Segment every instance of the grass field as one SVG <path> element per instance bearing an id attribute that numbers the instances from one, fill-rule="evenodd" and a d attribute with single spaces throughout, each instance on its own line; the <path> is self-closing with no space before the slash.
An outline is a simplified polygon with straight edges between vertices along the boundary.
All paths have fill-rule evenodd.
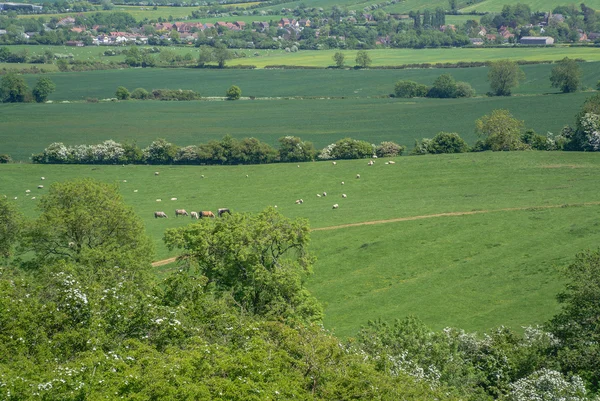
<path id="1" fill-rule="evenodd" d="M 35 215 L 36 200 L 28 199 L 24 191 L 30 188 L 38 199 L 51 183 L 75 177 L 90 177 L 119 184 L 125 200 L 144 220 L 148 234 L 154 238 L 158 250 L 157 259 L 171 256 L 159 242 L 164 229 L 189 224 L 190 219 L 153 219 L 152 211 L 163 210 L 172 215 L 172 209 L 205 210 L 228 207 L 237 212 L 255 212 L 274 204 L 286 216 L 308 218 L 313 229 L 362 222 L 445 213 L 479 211 L 479 214 L 403 221 L 312 232 L 312 248 L 318 260 L 308 287 L 326 307 L 325 325 L 343 336 L 351 335 L 368 320 L 380 317 L 391 319 L 414 314 L 433 327 L 457 326 L 470 330 L 482 330 L 502 324 L 518 329 L 524 325 L 541 323 L 556 312 L 555 295 L 563 285 L 554 268 L 565 265 L 580 250 L 596 247 L 600 224 L 600 193 L 596 184 L 600 161 L 600 155 L 591 153 L 513 152 L 395 158 L 396 165 L 386 165 L 380 159 L 370 168 L 365 161 L 339 161 L 336 167 L 327 162 L 257 166 L 206 167 L 160 166 L 68 166 L 0 165 L 0 192 L 18 198 L 15 202 L 29 216 Z M 45 189 L 36 190 L 42 175 L 46 177 Z M 325 190 L 330 195 L 319 199 L 314 195 Z M 301 206 L 293 203 L 298 197 L 306 200 Z M 340 209 L 331 210 L 332 203 L 340 203 Z M 166 200 L 177 196 L 177 203 Z M 500 210 L 517 207 L 523 210 Z"/>
<path id="2" fill-rule="evenodd" d="M 524 120 L 526 126 L 544 134 L 549 131 L 557 133 L 567 124 L 573 124 L 574 116 L 590 92 L 563 95 L 541 96 L 518 96 L 507 98 L 441 99 L 346 99 L 273 101 L 267 100 L 224 102 L 217 101 L 175 102 L 141 101 L 65 104 L 0 104 L 0 153 L 9 153 L 17 160 L 27 160 L 30 155 L 41 151 L 52 142 L 63 142 L 67 144 L 98 143 L 109 138 L 119 141 L 134 140 L 141 146 L 146 146 L 159 136 L 182 146 L 207 142 L 211 139 L 221 139 L 226 133 L 236 137 L 255 137 L 273 145 L 277 144 L 277 139 L 286 135 L 295 135 L 312 142 L 319 148 L 345 137 L 367 140 L 373 143 L 389 140 L 412 147 L 414 140 L 433 136 L 440 131 L 457 132 L 470 143 L 475 142 L 474 121 L 495 109 L 509 109 L 516 117 Z"/>
<path id="3" fill-rule="evenodd" d="M 124 86 L 131 90 L 140 87 L 150 90 L 158 88 L 190 89 L 200 92 L 203 97 L 223 96 L 227 88 L 234 83 L 242 89 L 244 96 L 267 97 L 322 96 L 341 97 L 369 97 L 386 95 L 393 92 L 395 82 L 399 80 L 411 80 L 429 85 L 441 74 L 449 72 L 457 81 L 467 81 L 482 97 L 489 89 L 487 78 L 488 68 L 439 69 L 373 70 L 251 70 L 171 69 L 166 71 L 161 69 L 132 69 L 60 73 L 47 75 L 57 85 L 57 90 L 48 97 L 52 101 L 75 100 L 84 100 L 91 97 L 100 99 L 113 97 L 117 86 Z M 514 90 L 514 94 L 536 94 L 559 93 L 557 89 L 550 86 L 549 76 L 553 65 L 544 64 L 522 66 L 527 78 Z M 583 86 L 589 88 L 594 88 L 600 79 L 600 62 L 581 63 Z M 25 77 L 30 87 L 34 86 L 38 76 L 26 75 Z"/>
<path id="4" fill-rule="evenodd" d="M 519 0 L 484 0 L 478 3 L 460 9 L 461 12 L 469 12 L 473 11 L 484 12 L 501 12 L 503 5 L 514 5 L 519 3 L 523 3 L 529 5 L 532 11 L 552 11 L 556 6 L 563 5 L 574 4 L 579 5 L 579 3 L 562 0 L 525 0 L 527 1 Z M 585 2 L 586 6 L 599 10 L 600 10 L 600 0 L 589 0 Z"/>

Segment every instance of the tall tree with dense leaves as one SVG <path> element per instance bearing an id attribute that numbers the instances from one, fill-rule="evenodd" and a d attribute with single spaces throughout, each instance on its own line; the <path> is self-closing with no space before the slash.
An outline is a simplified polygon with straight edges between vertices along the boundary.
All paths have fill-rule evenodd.
<path id="1" fill-rule="evenodd" d="M 550 79 L 552 87 L 559 88 L 564 93 L 568 93 L 577 91 L 581 84 L 581 69 L 575 60 L 565 57 L 557 63 L 557 65 L 551 71 Z"/>
<path id="2" fill-rule="evenodd" d="M 199 223 L 181 228 L 169 229 L 165 232 L 164 240 L 169 249 L 179 249 L 183 252 L 178 258 L 195 267 L 197 274 L 206 277 L 209 286 L 214 287 L 219 294 L 231 296 L 242 309 L 249 313 L 275 319 L 310 321 L 319 321 L 322 315 L 320 306 L 304 287 L 304 280 L 312 271 L 313 257 L 308 253 L 309 229 L 307 222 L 301 219 L 291 220 L 278 213 L 273 207 L 255 215 L 245 214 L 235 214 L 219 219 L 203 219 Z"/>
<path id="3" fill-rule="evenodd" d="M 39 207 L 41 214 L 24 235 L 24 248 L 34 251 L 39 260 L 64 260 L 87 266 L 93 271 L 120 266 L 127 266 L 130 270 L 148 268 L 152 260 L 153 249 L 149 238 L 146 234 L 141 220 L 132 208 L 125 204 L 117 186 L 88 179 L 77 179 L 53 184 L 46 195 L 40 199 Z"/>
<path id="4" fill-rule="evenodd" d="M 355 60 L 357 65 L 362 68 L 366 68 L 370 66 L 372 62 L 372 61 L 368 53 L 364 50 L 361 50 L 357 52 L 356 58 Z"/>
<path id="5" fill-rule="evenodd" d="M 19 236 L 22 225 L 22 219 L 20 214 L 12 203 L 11 204 L 5 196 L 0 196 L 0 258 L 8 259 L 13 254 L 13 250 Z"/>
<path id="6" fill-rule="evenodd" d="M 0 101 L 4 102 L 13 103 L 24 102 L 28 92 L 28 87 L 22 75 L 12 72 L 11 72 L 4 75 L 0 81 Z"/>
<path id="7" fill-rule="evenodd" d="M 489 68 L 488 77 L 492 93 L 497 96 L 510 96 L 512 88 L 517 87 L 520 81 L 524 79 L 525 75 L 516 62 L 509 60 L 499 60 L 491 64 Z"/>
<path id="8" fill-rule="evenodd" d="M 36 102 L 41 103 L 46 101 L 48 97 L 56 88 L 56 86 L 53 81 L 46 77 L 42 77 L 38 79 L 38 80 L 32 91 L 32 93 L 36 100 Z"/>
<path id="9" fill-rule="evenodd" d="M 511 113 L 507 110 L 493 110 L 490 115 L 486 115 L 476 121 L 476 131 L 478 135 L 484 139 L 486 147 L 494 151 L 522 150 L 526 147 L 521 140 L 521 136 L 524 126 L 524 122 L 513 117 Z"/>

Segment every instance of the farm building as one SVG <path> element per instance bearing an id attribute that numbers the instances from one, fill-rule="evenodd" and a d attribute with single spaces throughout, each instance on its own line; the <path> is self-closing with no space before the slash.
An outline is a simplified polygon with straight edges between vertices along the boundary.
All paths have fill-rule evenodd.
<path id="1" fill-rule="evenodd" d="M 550 45 L 554 44 L 554 39 L 551 37 L 535 37 L 525 36 L 520 39 L 520 44 L 527 45 Z"/>
<path id="2" fill-rule="evenodd" d="M 17 10 L 24 11 L 37 12 L 41 12 L 43 8 L 43 6 L 27 4 L 17 3 L 0 3 L 0 11 Z"/>

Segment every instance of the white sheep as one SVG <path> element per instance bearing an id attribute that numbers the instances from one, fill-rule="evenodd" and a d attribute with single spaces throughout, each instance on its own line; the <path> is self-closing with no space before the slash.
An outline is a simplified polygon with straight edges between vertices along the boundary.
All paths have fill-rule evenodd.
<path id="1" fill-rule="evenodd" d="M 374 163 L 373 159 L 372 161 L 371 159 L 368 163 L 369 166 L 372 166 Z"/>
<path id="2" fill-rule="evenodd" d="M 159 174 L 159 172 L 157 171 L 153 174 L 156 176 L 160 175 Z"/>
<path id="3" fill-rule="evenodd" d="M 37 198 L 35 197 L 30 198 L 33 200 L 34 200 Z"/>
<path id="4" fill-rule="evenodd" d="M 178 199 L 176 197 L 172 197 L 171 200 L 171 201 L 175 201 Z"/>
<path id="5" fill-rule="evenodd" d="M 345 184 L 343 180 L 341 183 L 341 185 L 344 185 Z"/>
<path id="6" fill-rule="evenodd" d="M 24 192 L 29 193 L 31 192 L 31 191 L 29 189 Z"/>
<path id="7" fill-rule="evenodd" d="M 41 177 L 41 180 L 45 180 L 45 177 Z"/>
<path id="8" fill-rule="evenodd" d="M 358 179 L 360 179 L 360 174 L 357 174 L 356 177 Z"/>
<path id="9" fill-rule="evenodd" d="M 301 199 L 299 199 L 294 202 L 297 204 L 302 204 L 303 202 L 303 200 Z"/>
<path id="10" fill-rule="evenodd" d="M 334 161 L 333 160 L 332 165 L 336 165 L 337 163 L 338 162 Z"/>
<path id="11" fill-rule="evenodd" d="M 325 192 L 323 192 L 322 196 L 325 197 L 327 196 L 327 193 Z"/>
<path id="12" fill-rule="evenodd" d="M 127 180 L 123 180 L 123 183 L 127 183 Z"/>
<path id="13" fill-rule="evenodd" d="M 389 164 L 395 164 L 395 161 L 389 161 Z"/>
<path id="14" fill-rule="evenodd" d="M 246 178 L 250 177 L 248 176 L 250 175 L 246 175 Z"/>
<path id="15" fill-rule="evenodd" d="M 205 178 L 205 176 L 203 175 L 201 175 L 201 178 Z"/>
<path id="16" fill-rule="evenodd" d="M 332 208 L 335 209 L 336 209 L 340 206 L 338 204 L 334 204 Z"/>
<path id="17" fill-rule="evenodd" d="M 342 198 L 347 198 L 347 195 L 346 194 L 342 194 Z"/>
<path id="18" fill-rule="evenodd" d="M 42 185 L 38 185 L 37 189 L 38 187 L 38 189 L 42 189 L 45 187 Z"/>
<path id="19" fill-rule="evenodd" d="M 19 197 L 14 197 L 14 200 L 17 200 L 18 198 Z"/>
<path id="20" fill-rule="evenodd" d="M 385 162 L 385 165 L 388 165 L 389 163 L 390 162 Z"/>
<path id="21" fill-rule="evenodd" d="M 138 192 L 138 191 L 137 189 L 132 192 L 136 193 Z"/>
<path id="22" fill-rule="evenodd" d="M 163 200 L 159 199 L 156 199 L 156 202 L 160 202 Z"/>

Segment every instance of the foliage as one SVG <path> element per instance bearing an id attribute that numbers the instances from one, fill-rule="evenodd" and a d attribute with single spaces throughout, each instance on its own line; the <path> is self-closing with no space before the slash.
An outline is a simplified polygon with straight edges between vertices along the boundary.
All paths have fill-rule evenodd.
<path id="1" fill-rule="evenodd" d="M 532 149 L 537 150 L 558 150 L 561 149 L 557 147 L 556 141 L 549 137 L 538 134 L 532 129 L 527 129 L 521 136 L 521 141 Z"/>
<path id="2" fill-rule="evenodd" d="M 379 157 L 393 157 L 400 156 L 406 149 L 406 147 L 395 143 L 390 141 L 385 141 L 380 143 L 375 149 L 375 154 Z"/>
<path id="3" fill-rule="evenodd" d="M 302 141 L 299 137 L 291 136 L 280 137 L 278 141 L 279 143 L 278 155 L 281 162 L 304 162 L 313 160 L 315 156 L 316 150 L 311 142 Z"/>
<path id="4" fill-rule="evenodd" d="M 126 87 L 120 86 L 116 89 L 115 96 L 116 98 L 120 100 L 128 100 L 130 97 L 130 92 L 129 92 Z"/>
<path id="5" fill-rule="evenodd" d="M 524 72 L 521 69 L 514 61 L 506 60 L 500 60 L 490 64 L 488 75 L 488 80 L 490 83 L 492 94 L 496 96 L 510 96 L 512 88 L 518 86 L 519 82 L 525 78 Z"/>
<path id="6" fill-rule="evenodd" d="M 142 100 L 149 99 L 150 97 L 150 93 L 146 90 L 143 88 L 137 88 L 131 92 L 131 98 L 134 99 L 138 99 Z"/>
<path id="7" fill-rule="evenodd" d="M 439 132 L 433 139 L 424 138 L 420 141 L 417 141 L 411 153 L 414 155 L 431 154 L 454 153 L 463 153 L 469 151 L 469 145 L 456 133 Z"/>
<path id="8" fill-rule="evenodd" d="M 10 163 L 13 161 L 11 156 L 7 154 L 0 154 L 0 164 L 5 164 Z"/>
<path id="9" fill-rule="evenodd" d="M 56 85 L 49 78 L 45 77 L 38 78 L 38 80 L 32 91 L 32 93 L 37 103 L 41 103 L 46 101 L 48 96 L 56 89 Z"/>
<path id="10" fill-rule="evenodd" d="M 87 266 L 90 270 L 90 274 L 106 269 L 112 269 L 116 266 L 125 266 L 132 270 L 148 269 L 153 256 L 153 250 L 149 239 L 145 234 L 143 225 L 131 207 L 125 205 L 116 185 L 111 185 L 94 181 L 90 179 L 77 179 L 71 181 L 53 184 L 46 195 L 40 200 L 39 207 L 41 214 L 29 228 L 24 232 L 23 249 L 33 251 L 38 261 L 64 260 Z"/>
<path id="11" fill-rule="evenodd" d="M 26 97 L 28 93 L 28 87 L 22 75 L 12 72 L 3 75 L 0 81 L 0 101 L 4 102 L 15 103 L 22 102 L 26 101 Z"/>
<path id="12" fill-rule="evenodd" d="M 574 261 L 562 271 L 568 281 L 565 290 L 558 295 L 557 299 L 563 306 L 563 310 L 550 321 L 548 327 L 561 341 L 561 345 L 558 358 L 561 362 L 562 371 L 566 373 L 575 372 L 584 379 L 594 392 L 600 388 L 600 358 L 600 326 L 600 251 L 587 251 L 577 254 Z"/>
<path id="13" fill-rule="evenodd" d="M 587 400 L 585 387 L 583 381 L 577 376 L 573 376 L 568 380 L 559 372 L 543 368 L 526 377 L 510 384 L 511 390 L 508 400 L 513 401 L 535 401 L 539 400 L 556 401 L 583 401 Z"/>
<path id="14" fill-rule="evenodd" d="M 413 81 L 405 80 L 400 80 L 395 85 L 394 92 L 396 97 L 402 98 L 425 97 L 429 91 L 431 89 L 423 84 L 419 84 Z"/>
<path id="15" fill-rule="evenodd" d="M 6 197 L 0 195 L 0 257 L 5 258 L 12 256 L 14 247 L 18 241 L 23 223 L 21 214 L 17 210 L 14 204 L 8 201 Z"/>
<path id="16" fill-rule="evenodd" d="M 242 92 L 240 88 L 238 86 L 232 85 L 226 92 L 226 96 L 228 100 L 236 100 L 240 99 Z"/>
<path id="17" fill-rule="evenodd" d="M 358 159 L 371 157 L 374 153 L 373 145 L 365 141 L 357 140 L 350 138 L 344 138 L 334 143 L 329 150 L 329 158 L 338 159 Z M 325 159 L 325 156 L 320 158 Z"/>
<path id="18" fill-rule="evenodd" d="M 457 81 L 456 84 L 455 92 L 454 93 L 456 98 L 467 98 L 474 97 L 476 93 L 469 83 L 461 81 Z"/>
<path id="19" fill-rule="evenodd" d="M 336 52 L 332 57 L 335 64 L 337 68 L 342 68 L 344 65 L 345 57 L 343 53 L 341 52 Z"/>
<path id="20" fill-rule="evenodd" d="M 199 67 L 203 67 L 208 63 L 212 62 L 214 60 L 214 56 L 212 48 L 205 46 L 201 46 L 199 52 L 198 65 Z"/>
<path id="21" fill-rule="evenodd" d="M 191 90 L 184 90 L 180 89 L 176 90 L 168 89 L 153 89 L 151 94 L 153 98 L 157 100 L 170 101 L 186 101 L 197 100 L 201 98 L 200 94 L 198 92 Z"/>
<path id="22" fill-rule="evenodd" d="M 476 131 L 480 137 L 484 139 L 486 147 L 491 150 L 496 151 L 522 150 L 526 148 L 525 144 L 521 141 L 521 136 L 524 126 L 524 122 L 516 119 L 512 115 L 508 110 L 493 110 L 490 115 L 486 115 L 476 121 Z"/>
<path id="23" fill-rule="evenodd" d="M 596 151 L 600 150 L 600 94 L 596 94 L 586 100 L 576 117 L 576 127 L 574 130 L 569 127 L 565 136 L 569 141 L 565 150 L 575 150 Z"/>
<path id="24" fill-rule="evenodd" d="M 213 53 L 214 60 L 216 61 L 219 67 L 220 68 L 224 68 L 225 66 L 226 61 L 234 57 L 230 50 L 223 46 L 219 46 L 214 48 Z"/>
<path id="25" fill-rule="evenodd" d="M 454 78 L 449 74 L 442 74 L 435 80 L 430 90 L 427 95 L 427 97 L 440 98 L 454 98 L 456 90 L 456 82 Z"/>
<path id="26" fill-rule="evenodd" d="M 560 60 L 551 72 L 550 79 L 552 86 L 558 88 L 564 93 L 575 92 L 581 85 L 581 69 L 575 60 L 565 57 L 564 59 Z"/>
<path id="27" fill-rule="evenodd" d="M 216 290 L 223 294 L 230 294 L 242 309 L 250 313 L 276 319 L 311 321 L 321 320 L 322 312 L 316 301 L 303 287 L 304 278 L 312 272 L 313 257 L 308 253 L 309 231 L 307 223 L 301 220 L 292 221 L 270 208 L 255 216 L 239 214 L 216 220 L 206 219 L 195 225 L 177 229 L 170 229 L 165 232 L 165 242 L 170 249 L 180 249 L 184 253 L 179 256 L 191 266 L 197 267 L 196 275 L 205 276 L 209 285 L 214 285 Z"/>
<path id="28" fill-rule="evenodd" d="M 159 139 L 154 141 L 146 148 L 142 150 L 144 159 L 147 163 L 152 164 L 168 164 L 172 163 L 175 156 L 177 152 L 177 146 L 173 144 L 168 142 L 164 139 Z"/>
<path id="29" fill-rule="evenodd" d="M 360 67 L 361 68 L 368 68 L 372 63 L 371 57 L 369 55 L 366 50 L 361 50 L 359 51 L 358 51 L 355 59 L 356 65 Z"/>

